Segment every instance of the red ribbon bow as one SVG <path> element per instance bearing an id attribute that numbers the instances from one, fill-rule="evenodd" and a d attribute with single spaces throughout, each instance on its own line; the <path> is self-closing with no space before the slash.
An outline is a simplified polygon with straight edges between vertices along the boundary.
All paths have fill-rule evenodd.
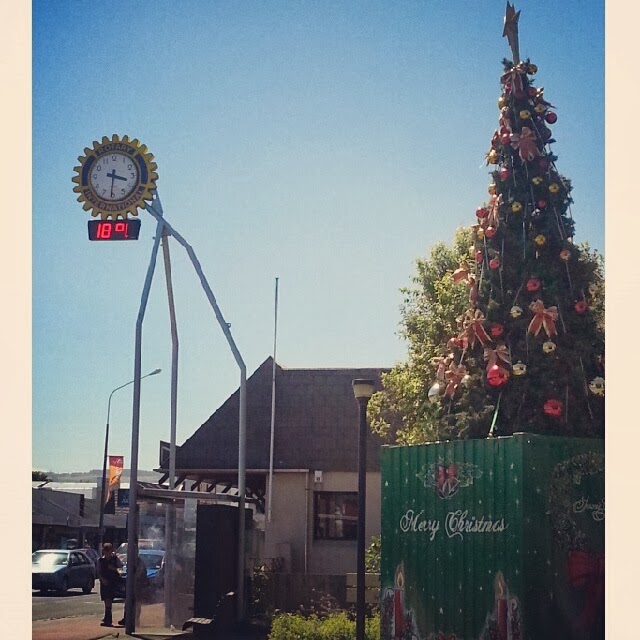
<path id="1" fill-rule="evenodd" d="M 541 154 L 537 146 L 535 133 L 527 127 L 522 127 L 520 134 L 514 133 L 510 134 L 511 146 L 519 151 L 519 155 L 523 161 L 530 161 Z"/>
<path id="2" fill-rule="evenodd" d="M 467 339 L 470 346 L 474 347 L 476 338 L 483 346 L 488 342 L 492 341 L 484 328 L 483 323 L 485 319 L 484 315 L 479 309 L 475 309 L 475 313 L 470 310 L 466 312 L 463 321 L 463 331 L 464 335 Z"/>
<path id="3" fill-rule="evenodd" d="M 446 356 L 439 356 L 431 359 L 431 363 L 437 366 L 436 376 L 437 380 L 444 382 L 445 380 L 445 373 L 447 368 L 452 361 L 452 355 Z"/>
<path id="4" fill-rule="evenodd" d="M 491 367 L 497 364 L 499 360 L 511 366 L 511 359 L 509 351 L 506 345 L 501 343 L 494 350 L 488 347 L 484 349 L 484 358 L 487 363 L 487 373 Z"/>
<path id="5" fill-rule="evenodd" d="M 467 373 L 465 365 L 457 365 L 453 362 L 445 373 L 445 376 L 448 383 L 444 393 L 444 397 L 453 397 L 454 394 L 459 384 Z"/>
<path id="6" fill-rule="evenodd" d="M 584 589 L 585 593 L 583 608 L 576 622 L 577 626 L 590 626 L 594 623 L 597 612 L 604 602 L 604 554 L 592 554 L 579 550 L 571 550 L 568 555 L 567 568 L 567 574 L 568 580 L 572 587 L 579 589 Z"/>
<path id="7" fill-rule="evenodd" d="M 492 226 L 497 229 L 499 225 L 499 209 L 503 201 L 502 193 L 498 195 L 494 194 L 490 196 L 489 204 L 487 208 L 488 213 L 482 225 L 485 230 L 488 226 Z"/>
<path id="8" fill-rule="evenodd" d="M 519 63 L 510 69 L 501 76 L 501 83 L 506 85 L 509 84 L 510 86 L 511 93 L 520 93 L 524 91 L 523 76 L 526 72 L 526 69 L 524 63 Z"/>
<path id="9" fill-rule="evenodd" d="M 534 316 L 529 325 L 528 332 L 536 336 L 539 334 L 541 328 L 543 328 L 549 338 L 557 334 L 555 322 L 558 318 L 558 314 L 556 305 L 545 309 L 543 302 L 538 299 L 530 304 L 529 308 L 534 312 Z"/>

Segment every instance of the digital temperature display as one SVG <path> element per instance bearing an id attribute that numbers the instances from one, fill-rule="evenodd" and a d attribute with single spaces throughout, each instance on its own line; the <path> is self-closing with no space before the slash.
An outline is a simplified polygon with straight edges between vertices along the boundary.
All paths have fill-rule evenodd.
<path id="1" fill-rule="evenodd" d="M 123 220 L 92 220 L 88 221 L 88 232 L 89 240 L 96 241 L 138 240 L 141 222 L 139 219 L 125 219 Z"/>

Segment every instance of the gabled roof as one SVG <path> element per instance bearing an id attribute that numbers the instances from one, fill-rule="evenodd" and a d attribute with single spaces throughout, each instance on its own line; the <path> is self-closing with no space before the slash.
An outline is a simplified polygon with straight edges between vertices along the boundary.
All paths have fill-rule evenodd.
<path id="1" fill-rule="evenodd" d="M 332 471 L 357 471 L 359 411 L 352 389 L 352 380 L 358 378 L 372 378 L 375 382 L 375 390 L 381 389 L 380 374 L 388 369 L 369 368 L 289 369 L 276 365 L 275 385 L 276 389 L 274 452 L 274 469 L 302 469 Z M 176 451 L 176 468 L 181 470 L 196 469 L 238 469 L 238 453 L 239 389 Z M 246 457 L 246 469 L 269 469 L 273 359 L 269 356 L 247 380 Z M 369 431 L 368 442 L 367 468 L 374 471 L 380 468 L 379 454 L 382 441 Z"/>

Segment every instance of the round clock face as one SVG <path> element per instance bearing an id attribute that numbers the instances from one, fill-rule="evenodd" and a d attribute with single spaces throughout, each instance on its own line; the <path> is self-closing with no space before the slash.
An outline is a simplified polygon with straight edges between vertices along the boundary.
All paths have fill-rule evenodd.
<path id="1" fill-rule="evenodd" d="M 107 153 L 96 159 L 91 168 L 89 183 L 98 197 L 106 201 L 112 202 L 126 199 L 135 189 L 139 181 L 139 169 L 134 159 L 124 153 L 113 152 Z"/>

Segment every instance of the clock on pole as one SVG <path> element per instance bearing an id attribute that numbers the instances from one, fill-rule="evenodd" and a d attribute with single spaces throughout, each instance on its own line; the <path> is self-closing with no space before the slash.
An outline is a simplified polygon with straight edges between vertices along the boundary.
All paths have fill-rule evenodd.
<path id="1" fill-rule="evenodd" d="M 78 158 L 80 165 L 74 168 L 76 175 L 71 179 L 76 185 L 72 190 L 79 195 L 77 200 L 81 202 L 85 211 L 90 211 L 92 216 L 101 219 L 88 221 L 89 240 L 132 240 L 138 238 L 140 221 L 128 217 L 138 215 L 138 209 L 144 209 L 152 199 L 158 176 L 156 171 L 157 166 L 145 145 L 141 145 L 137 139 L 130 140 L 129 136 L 120 137 L 114 134 L 111 138 L 103 137 L 101 142 L 93 141 L 93 148 L 84 148 L 84 155 Z"/>

